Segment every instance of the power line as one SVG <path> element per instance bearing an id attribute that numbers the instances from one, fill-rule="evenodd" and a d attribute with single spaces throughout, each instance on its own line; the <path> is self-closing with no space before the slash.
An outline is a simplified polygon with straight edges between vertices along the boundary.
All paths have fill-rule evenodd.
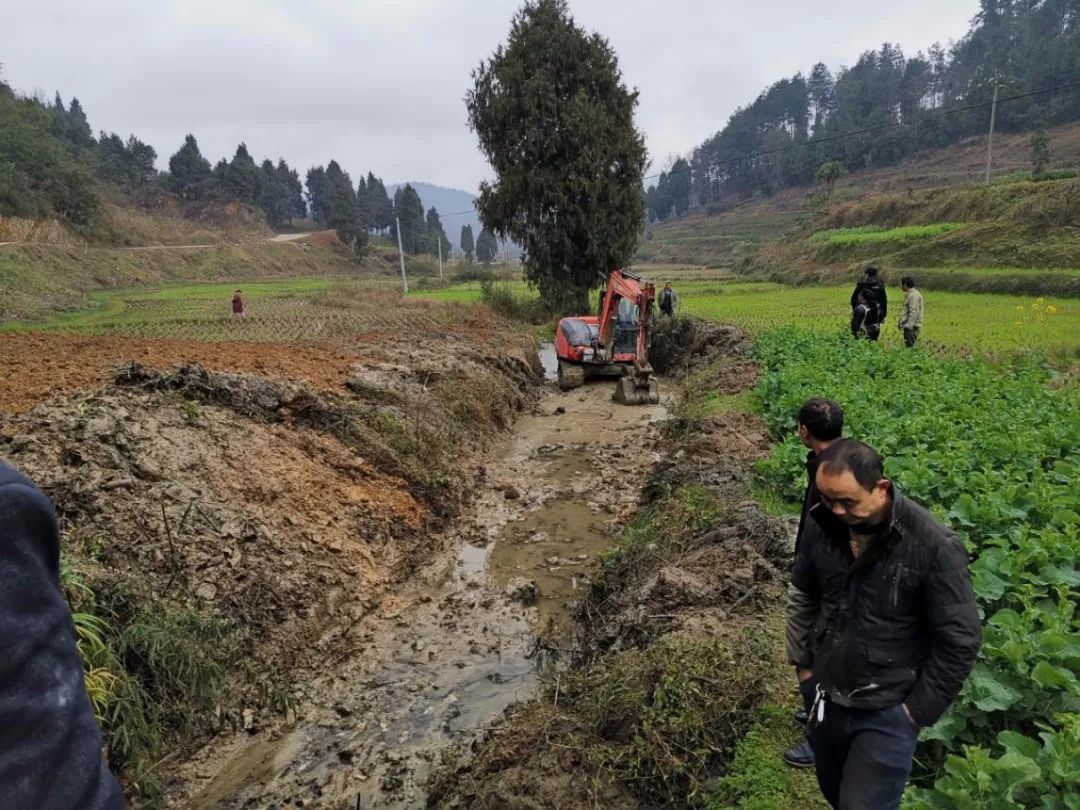
<path id="1" fill-rule="evenodd" d="M 711 162 L 699 167 L 690 167 L 684 170 L 664 172 L 643 177 L 643 181 L 657 179 L 663 174 L 669 176 L 692 173 L 697 170 L 714 168 L 739 162 L 805 148 L 861 135 L 910 126 L 914 122 L 898 121 L 891 121 L 881 124 L 842 132 L 770 149 L 757 151 L 740 156 Z M 997 99 L 996 104 L 1000 105 L 1017 100 L 1043 95 L 1080 86 L 1080 79 L 1051 87 L 1013 95 Z M 928 118 L 949 116 L 986 108 L 994 105 L 995 101 L 988 101 L 948 109 L 928 111 L 919 120 Z M 469 215 L 477 211 L 474 205 L 473 209 L 441 215 L 444 218 Z"/>

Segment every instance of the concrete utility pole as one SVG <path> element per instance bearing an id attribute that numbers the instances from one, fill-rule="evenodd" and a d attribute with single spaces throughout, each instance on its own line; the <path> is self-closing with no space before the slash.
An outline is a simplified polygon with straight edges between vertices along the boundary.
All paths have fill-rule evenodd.
<path id="1" fill-rule="evenodd" d="M 441 280 L 443 277 L 443 259 L 441 243 L 441 234 L 438 234 L 437 236 L 439 261 L 439 276 Z"/>
<path id="2" fill-rule="evenodd" d="M 997 76 L 995 76 L 994 92 L 993 97 L 988 138 L 987 161 L 985 183 L 989 186 L 991 177 L 992 157 L 992 149 L 994 132 L 996 120 L 996 111 L 998 98 L 999 86 Z"/>
<path id="3" fill-rule="evenodd" d="M 401 237 L 400 222 L 399 218 L 395 216 L 396 227 L 402 280 L 403 290 L 403 294 L 409 294 L 408 285 Z"/>

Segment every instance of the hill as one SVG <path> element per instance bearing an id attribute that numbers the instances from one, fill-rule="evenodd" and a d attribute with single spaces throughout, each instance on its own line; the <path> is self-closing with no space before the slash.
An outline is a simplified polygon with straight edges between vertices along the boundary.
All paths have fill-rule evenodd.
<path id="1" fill-rule="evenodd" d="M 984 183 L 986 138 L 971 138 L 952 146 L 923 152 L 891 167 L 853 173 L 839 181 L 830 198 L 822 187 L 801 186 L 725 204 L 714 204 L 694 210 L 682 218 L 650 226 L 638 251 L 638 263 L 686 264 L 791 282 L 846 278 L 859 267 L 873 261 L 890 270 L 917 268 L 940 275 L 935 281 L 948 289 L 1077 294 L 1075 273 L 1054 274 L 1054 270 L 1080 267 L 1080 224 L 1075 213 L 1080 202 L 1080 181 L 1074 177 L 1074 167 L 1080 167 L 1080 123 L 1049 130 L 1053 163 L 1046 181 L 1031 181 L 1031 136 L 1018 133 L 996 138 L 993 183 Z"/>

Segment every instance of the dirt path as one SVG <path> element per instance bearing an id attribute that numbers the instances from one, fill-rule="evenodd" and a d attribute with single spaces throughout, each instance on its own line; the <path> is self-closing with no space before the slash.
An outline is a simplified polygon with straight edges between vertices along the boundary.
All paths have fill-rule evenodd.
<path id="1" fill-rule="evenodd" d="M 462 741 L 497 717 L 511 702 L 529 697 L 535 683 L 534 640 L 539 623 L 558 631 L 567 617 L 566 607 L 621 523 L 635 507 L 644 477 L 653 462 L 654 422 L 663 416 L 666 407 L 627 407 L 611 403 L 611 383 L 600 383 L 566 394 L 551 389 L 533 415 L 520 419 L 508 440 L 489 454 L 471 512 L 453 527 L 449 554 L 351 628 L 352 652 L 299 688 L 295 723 L 256 730 L 212 743 L 184 768 L 171 806 L 193 808 L 287 807 L 351 808 L 408 808 L 424 806 L 424 781 L 445 745 Z M 533 582 L 540 593 L 536 607 L 526 607 L 510 597 L 509 591 L 530 590 Z"/>

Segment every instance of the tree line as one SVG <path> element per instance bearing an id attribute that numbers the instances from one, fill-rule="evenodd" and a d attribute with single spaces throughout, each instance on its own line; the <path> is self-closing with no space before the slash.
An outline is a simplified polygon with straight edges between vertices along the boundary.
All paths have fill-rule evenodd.
<path id="1" fill-rule="evenodd" d="M 682 214 L 694 203 L 703 205 L 753 194 L 769 195 L 787 187 L 811 184 L 822 165 L 835 162 L 846 172 L 892 165 L 921 150 L 942 147 L 986 132 L 995 83 L 1002 98 L 1045 90 L 1080 80 L 1080 7 L 1075 0 L 983 0 L 967 34 L 949 47 L 937 45 L 907 58 L 898 44 L 887 43 L 863 53 L 854 65 L 833 71 L 820 62 L 805 76 L 803 72 L 774 83 L 749 104 L 734 111 L 724 128 L 672 165 L 646 192 L 646 208 L 651 222 Z M 1075 87 L 1039 94 L 1000 105 L 996 125 L 1002 131 L 1040 130 L 1049 125 L 1080 120 L 1080 95 Z M 862 135 L 843 136 L 850 131 L 875 129 Z M 836 167 L 826 174 L 835 177 Z"/>
<path id="2" fill-rule="evenodd" d="M 403 248 L 410 253 L 450 254 L 451 245 L 435 208 L 425 211 L 417 193 L 409 184 L 399 189 L 391 200 L 382 180 L 370 172 L 355 185 L 336 160 L 309 169 L 304 178 L 282 158 L 256 163 L 244 142 L 238 145 L 232 157 L 213 164 L 203 155 L 192 133 L 169 159 L 167 172 L 156 170 L 157 151 L 131 134 L 126 140 L 115 133 L 101 131 L 96 138 L 81 103 L 76 97 L 66 104 L 58 93 L 51 102 L 20 96 L 0 78 L 0 215 L 39 219 L 56 218 L 87 235 L 99 234 L 104 224 L 99 184 L 106 183 L 121 187 L 135 199 L 152 192 L 170 192 L 187 201 L 241 202 L 263 212 L 270 227 L 280 230 L 295 219 L 309 217 L 323 228 L 334 229 L 343 243 L 362 254 L 370 233 L 390 233 L 396 217 L 401 221 Z M 493 236 L 482 234 L 473 249 L 494 255 L 497 249 Z"/>

